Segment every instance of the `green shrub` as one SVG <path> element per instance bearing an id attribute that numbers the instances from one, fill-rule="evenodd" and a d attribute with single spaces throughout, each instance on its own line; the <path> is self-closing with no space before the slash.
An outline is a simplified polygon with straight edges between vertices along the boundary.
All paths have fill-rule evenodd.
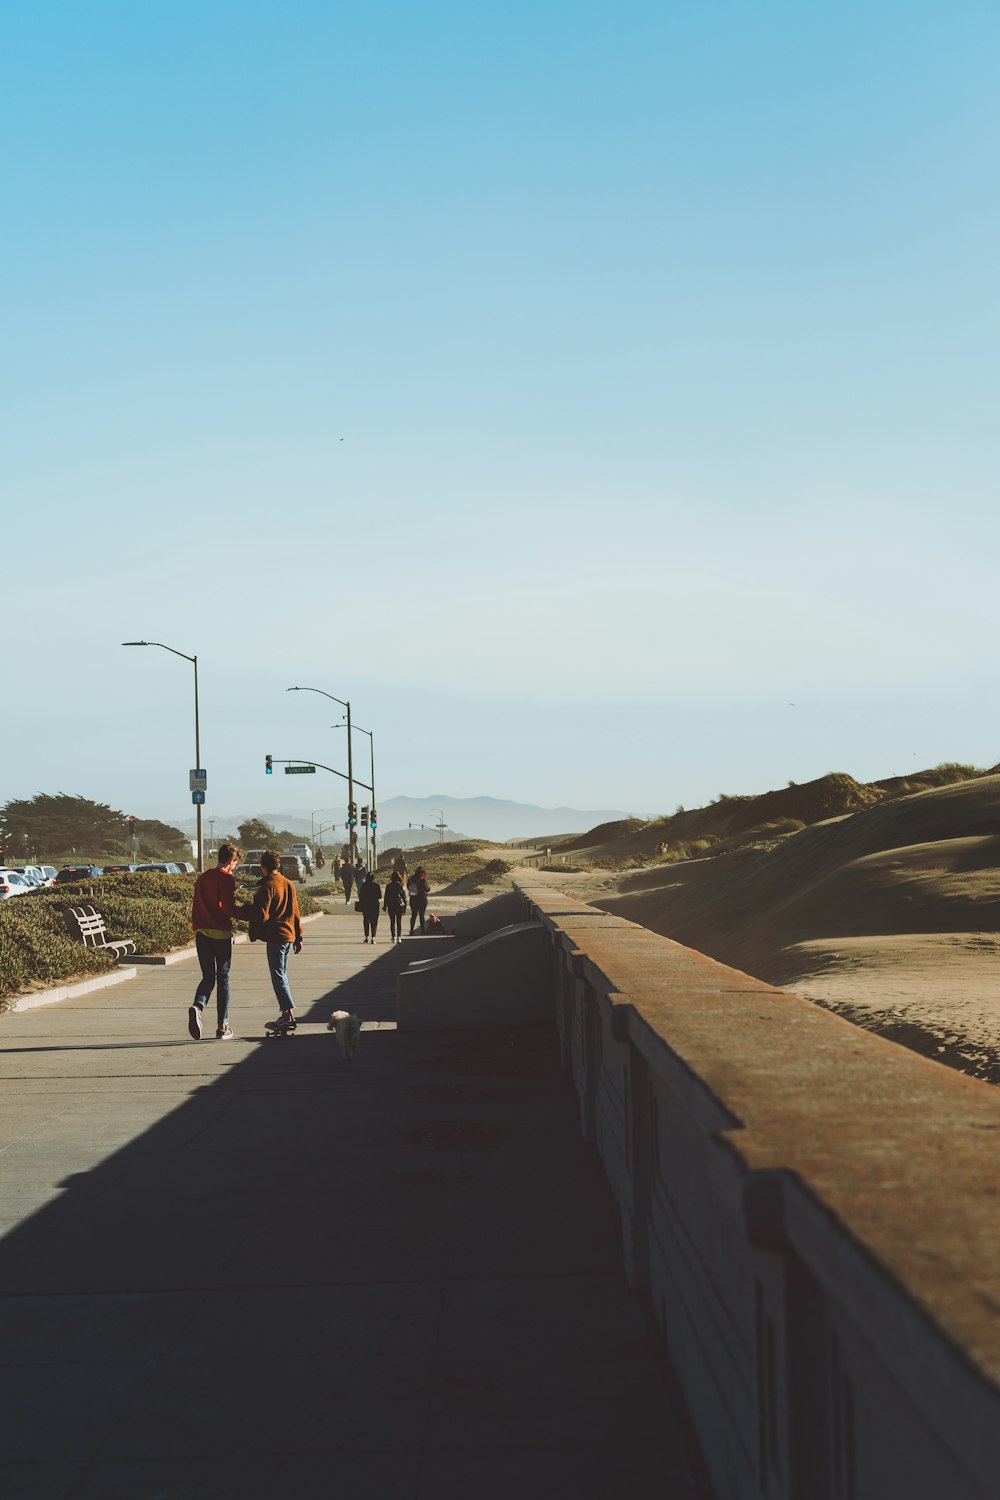
<path id="1" fill-rule="evenodd" d="M 88 948 L 70 935 L 67 914 L 72 907 L 91 905 L 104 916 L 110 938 L 132 938 L 140 955 L 158 954 L 193 943 L 190 915 L 195 876 L 137 873 L 67 883 L 0 903 L 0 1001 L 39 983 L 54 983 L 116 968 L 116 959 L 102 950 Z M 308 891 L 300 885 L 297 890 L 301 914 L 310 915 L 323 910 Z M 239 898 L 249 901 L 254 884 L 239 887 Z"/>

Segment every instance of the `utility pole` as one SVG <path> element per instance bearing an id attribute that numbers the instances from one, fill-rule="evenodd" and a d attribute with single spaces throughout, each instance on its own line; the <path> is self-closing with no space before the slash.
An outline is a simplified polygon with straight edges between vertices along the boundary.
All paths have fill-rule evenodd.
<path id="1" fill-rule="evenodd" d="M 347 723 L 348 769 L 349 812 L 349 845 L 353 863 L 355 862 L 357 837 L 356 828 L 356 817 L 354 813 L 352 745 L 351 710 L 350 703 L 349 701 L 345 702 Z"/>

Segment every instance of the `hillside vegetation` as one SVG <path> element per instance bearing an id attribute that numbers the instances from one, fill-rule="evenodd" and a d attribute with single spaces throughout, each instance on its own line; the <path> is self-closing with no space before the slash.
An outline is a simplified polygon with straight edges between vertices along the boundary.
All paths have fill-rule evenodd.
<path id="1" fill-rule="evenodd" d="M 920 792 L 981 779 L 995 773 L 954 762 L 901 778 L 859 784 L 850 774 L 834 772 L 802 784 L 790 782 L 787 787 L 757 795 L 721 795 L 706 807 L 678 810 L 674 814 L 653 820 L 627 819 L 599 825 L 588 832 L 557 844 L 557 856 L 574 855 L 613 868 L 616 863 L 643 863 L 657 859 L 673 860 L 729 850 L 743 844 L 773 843 L 804 828 Z M 662 844 L 667 844 L 666 854 L 657 853 Z"/>

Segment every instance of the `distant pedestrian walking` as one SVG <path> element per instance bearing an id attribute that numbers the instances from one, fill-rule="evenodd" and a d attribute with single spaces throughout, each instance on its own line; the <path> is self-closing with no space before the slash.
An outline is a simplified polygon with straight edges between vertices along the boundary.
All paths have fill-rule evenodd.
<path id="1" fill-rule="evenodd" d="M 361 886 L 359 895 L 364 923 L 365 942 L 375 943 L 381 905 L 382 890 L 374 875 L 368 875 Z"/>
<path id="2" fill-rule="evenodd" d="M 235 845 L 223 841 L 217 852 L 218 868 L 203 872 L 195 882 L 191 920 L 202 977 L 188 1013 L 188 1028 L 192 1038 L 200 1040 L 202 1036 L 202 1014 L 214 988 L 217 996 L 217 1039 L 230 1039 L 233 1034 L 228 1023 L 232 953 L 232 920 L 246 914 L 236 901 L 236 886 L 232 871 L 242 858 L 242 851 Z"/>
<path id="3" fill-rule="evenodd" d="M 358 900 L 361 896 L 362 889 L 368 877 L 368 871 L 359 855 L 354 867 L 355 882 Z"/>
<path id="4" fill-rule="evenodd" d="M 410 903 L 410 935 L 414 933 L 416 923 L 419 921 L 421 934 L 425 932 L 425 916 L 430 888 L 425 869 L 421 864 L 416 870 L 408 883 L 408 888 Z"/>
<path id="5" fill-rule="evenodd" d="M 398 870 L 394 870 L 385 892 L 383 908 L 389 914 L 391 942 L 401 943 L 403 914 L 407 904 L 407 893 L 403 878 Z"/>
<path id="6" fill-rule="evenodd" d="M 281 1012 L 275 1027 L 280 1030 L 295 1029 L 294 1003 L 287 977 L 288 956 L 292 949 L 298 954 L 302 947 L 301 919 L 294 884 L 280 873 L 281 855 L 277 850 L 267 850 L 261 857 L 263 876 L 257 888 L 250 911 L 250 940 L 263 940 L 266 944 L 268 966 L 273 989 Z"/>
<path id="7" fill-rule="evenodd" d="M 344 896 L 345 904 L 350 902 L 354 879 L 354 870 L 352 865 L 348 859 L 341 862 L 340 877 L 344 890 Z"/>
<path id="8" fill-rule="evenodd" d="M 393 872 L 399 875 L 405 889 L 407 878 L 407 867 L 404 853 L 400 851 L 395 860 L 393 866 Z"/>

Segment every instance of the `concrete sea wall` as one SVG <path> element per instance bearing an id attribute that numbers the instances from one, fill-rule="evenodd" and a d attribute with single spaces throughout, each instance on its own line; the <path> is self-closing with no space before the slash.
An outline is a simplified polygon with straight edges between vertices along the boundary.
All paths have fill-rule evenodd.
<path id="1" fill-rule="evenodd" d="M 564 1062 L 577 1088 L 582 1133 L 594 1144 L 620 1209 L 626 1270 L 665 1336 L 721 1500 L 980 1500 L 1000 1494 L 1000 1093 L 854 1027 L 820 1008 L 546 887 L 523 887 L 522 916 L 543 923 L 548 933 L 547 961 Z"/>

